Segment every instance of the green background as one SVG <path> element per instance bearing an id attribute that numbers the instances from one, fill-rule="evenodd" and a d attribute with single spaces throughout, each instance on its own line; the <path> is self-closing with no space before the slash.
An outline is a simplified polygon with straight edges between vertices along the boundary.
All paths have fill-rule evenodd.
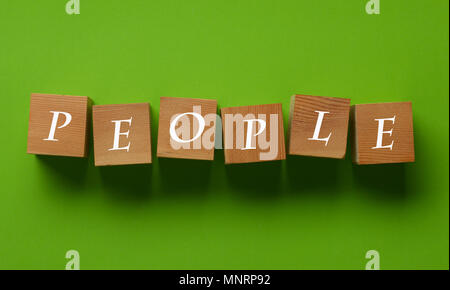
<path id="1" fill-rule="evenodd" d="M 65 1 L 1 1 L 0 82 L 2 103 L 1 124 L 0 269 L 65 269 L 65 252 L 73 248 L 81 252 L 81 269 L 364 269 L 365 253 L 372 248 L 380 252 L 381 269 L 448 269 L 449 265 L 449 0 L 381 0 L 381 15 L 365 14 L 365 0 L 264 1 L 260 0 L 121 1 L 81 0 L 81 15 L 65 14 Z M 416 156 L 415 164 L 368 166 L 353 166 L 351 159 L 337 160 L 288 156 L 286 161 L 232 166 L 224 166 L 223 151 L 217 150 L 214 162 L 162 159 L 155 157 L 160 96 L 207 98 L 217 99 L 220 107 L 282 102 L 286 129 L 290 96 L 296 93 L 351 98 L 352 104 L 378 102 L 413 101 Z M 150 102 L 154 164 L 147 166 L 96 168 L 93 164 L 92 148 L 88 159 L 41 157 L 26 154 L 29 102 L 31 92 L 90 96 L 96 104 Z"/>

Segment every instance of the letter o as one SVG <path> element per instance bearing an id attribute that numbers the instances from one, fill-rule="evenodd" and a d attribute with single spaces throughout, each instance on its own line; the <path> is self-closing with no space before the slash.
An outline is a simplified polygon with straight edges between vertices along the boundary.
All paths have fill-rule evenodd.
<path id="1" fill-rule="evenodd" d="M 193 141 L 200 137 L 205 127 L 205 121 L 203 117 L 200 114 L 192 112 L 188 112 L 179 115 L 175 117 L 172 121 L 170 125 L 170 135 L 172 139 L 179 143 L 188 143 Z M 175 131 L 175 126 L 178 120 L 185 115 L 191 115 L 197 119 L 199 123 L 199 127 L 197 133 L 192 139 L 184 140 L 180 139 L 177 135 Z"/>

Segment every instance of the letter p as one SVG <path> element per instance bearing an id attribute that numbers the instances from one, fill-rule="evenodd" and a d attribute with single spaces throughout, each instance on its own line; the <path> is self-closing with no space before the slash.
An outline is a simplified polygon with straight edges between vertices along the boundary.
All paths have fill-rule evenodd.
<path id="1" fill-rule="evenodd" d="M 65 127 L 71 122 L 72 118 L 71 114 L 70 114 L 66 112 L 54 111 L 49 111 L 54 114 L 53 115 L 52 121 L 48 138 L 42 140 L 49 141 L 58 141 L 58 139 L 55 139 L 55 135 L 56 129 L 60 129 Z M 65 117 L 65 122 L 61 126 L 57 127 L 58 119 L 60 114 L 63 114 Z"/>
<path id="2" fill-rule="evenodd" d="M 264 120 L 260 119 L 252 119 L 248 120 L 245 120 L 243 121 L 248 123 L 246 139 L 246 143 L 245 147 L 240 150 L 256 149 L 256 147 L 252 147 L 251 144 L 252 139 L 253 125 L 255 123 L 259 123 L 260 125 L 259 131 L 255 134 L 254 133 L 253 137 L 255 137 L 259 135 L 264 131 L 266 126 L 266 122 Z"/>

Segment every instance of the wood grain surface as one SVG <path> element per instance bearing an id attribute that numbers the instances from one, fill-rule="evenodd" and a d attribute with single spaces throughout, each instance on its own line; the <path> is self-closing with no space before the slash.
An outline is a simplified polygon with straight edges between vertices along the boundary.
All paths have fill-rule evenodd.
<path id="1" fill-rule="evenodd" d="M 301 95 L 294 95 L 291 99 L 289 136 L 289 154 L 294 155 L 298 155 L 333 158 L 344 158 L 346 151 L 350 105 L 350 99 Z M 329 136 L 328 142 L 316 140 L 309 140 L 314 134 L 319 115 L 318 111 L 329 112 L 323 115 L 319 138 L 326 138 Z"/>
<path id="2" fill-rule="evenodd" d="M 152 163 L 151 148 L 150 104 L 146 103 L 137 103 L 135 104 L 99 105 L 93 106 L 93 120 L 94 150 L 95 166 L 115 165 L 138 164 Z M 128 131 L 128 136 L 124 135 L 119 135 L 119 148 L 125 147 L 129 144 L 129 150 L 110 150 L 113 146 L 116 123 L 111 121 L 118 120 L 129 120 L 131 117 L 131 125 L 125 121 L 120 124 L 120 132 L 124 133 Z"/>
<path id="3" fill-rule="evenodd" d="M 33 154 L 52 155 L 78 157 L 86 157 L 88 152 L 87 147 L 88 121 L 91 102 L 89 98 L 84 96 L 74 96 L 32 93 L 30 101 L 30 109 L 27 148 L 27 153 Z M 65 112 L 71 114 L 71 121 L 65 126 L 61 128 L 56 128 L 63 126 L 66 120 L 65 115 L 61 114 L 58 116 L 54 139 L 58 141 L 43 140 L 49 137 L 49 135 L 54 115 L 51 111 L 58 112 Z"/>
<path id="4" fill-rule="evenodd" d="M 158 157 L 205 160 L 214 160 L 214 155 L 215 129 L 216 124 L 217 100 L 203 99 L 165 97 L 160 97 L 159 125 L 158 133 L 157 154 Z M 171 142 L 178 143 L 171 138 L 169 131 L 171 120 L 176 116 L 180 114 L 193 112 L 196 107 L 201 111 L 200 115 L 204 117 L 208 115 L 213 117 L 210 123 L 207 119 L 204 130 L 197 140 L 192 142 L 183 144 L 180 148 L 172 146 Z M 186 118 L 189 118 L 188 131 L 190 136 L 177 136 L 182 140 L 188 140 L 195 136 L 197 132 L 195 125 L 199 122 L 191 115 L 187 115 Z M 206 146 L 201 142 L 205 134 L 209 134 L 208 139 L 212 145 L 212 149 Z M 182 125 L 177 124 L 177 128 Z"/>
<path id="5" fill-rule="evenodd" d="M 222 108 L 221 111 L 223 131 L 224 151 L 226 164 L 258 162 L 276 160 L 282 160 L 286 159 L 282 109 L 281 104 L 270 104 L 266 105 L 261 105 L 234 107 Z M 258 118 L 262 117 L 266 120 L 266 127 L 263 133 L 259 136 L 252 138 L 252 143 L 256 149 L 246 150 L 242 150 L 245 145 L 248 127 L 248 123 L 244 123 L 243 120 Z M 261 147 L 268 147 L 265 145 L 263 146 L 261 140 L 265 143 L 270 140 L 270 136 L 275 136 L 272 141 L 275 142 L 276 150 L 276 154 L 268 160 L 261 157 L 269 153 L 270 149 Z M 235 118 L 233 123 L 227 123 L 227 114 Z M 275 115 L 276 124 L 271 124 L 271 120 L 270 115 Z M 243 141 L 238 137 L 239 133 L 243 137 Z M 243 118 L 236 118 L 241 115 Z"/>
<path id="6" fill-rule="evenodd" d="M 359 104 L 352 107 L 352 124 L 354 131 L 353 161 L 358 164 L 375 164 L 392 163 L 415 162 L 412 108 L 411 102 L 401 102 L 398 103 Z M 388 134 L 383 134 L 382 140 L 385 147 L 393 142 L 392 150 L 388 148 L 373 149 L 377 144 L 379 122 L 375 119 L 392 118 L 395 116 L 395 122 L 387 121 L 385 122 L 383 131 L 388 131 L 392 129 L 392 137 Z"/>

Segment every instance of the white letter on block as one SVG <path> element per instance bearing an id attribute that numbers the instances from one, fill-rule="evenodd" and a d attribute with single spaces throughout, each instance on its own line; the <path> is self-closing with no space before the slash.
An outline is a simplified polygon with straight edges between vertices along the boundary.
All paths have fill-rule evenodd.
<path id="1" fill-rule="evenodd" d="M 394 141 L 389 145 L 383 146 L 382 144 L 383 134 L 388 134 L 392 137 L 392 133 L 393 129 L 392 129 L 388 131 L 383 131 L 384 129 L 384 122 L 387 121 L 392 121 L 394 125 L 395 123 L 395 118 L 396 116 L 392 117 L 394 118 L 374 119 L 379 122 L 378 125 L 378 129 L 377 142 L 376 146 L 371 148 L 371 149 L 390 148 L 391 151 L 394 143 Z"/>
<path id="2" fill-rule="evenodd" d="M 246 146 L 240 150 L 256 149 L 256 147 L 252 147 L 251 145 L 252 137 L 255 137 L 262 133 L 265 129 L 266 125 L 266 123 L 264 120 L 260 119 L 252 119 L 248 120 L 245 120 L 243 121 L 248 123 L 246 139 Z M 258 132 L 254 135 L 252 136 L 254 122 L 258 122 L 260 124 L 260 128 Z"/>
<path id="3" fill-rule="evenodd" d="M 322 124 L 324 116 L 324 115 L 329 113 L 330 112 L 318 111 L 314 111 L 319 114 L 318 117 L 316 124 L 315 130 L 312 138 L 308 138 L 308 140 L 324 141 L 325 142 L 325 146 L 327 146 L 329 140 L 332 133 L 330 131 L 330 133 L 327 138 L 319 138 L 320 131 Z"/>
<path id="4" fill-rule="evenodd" d="M 368 1 L 365 8 L 366 8 L 366 13 L 370 15 L 373 14 L 380 14 L 380 0 L 371 0 L 369 1 Z"/>
<path id="5" fill-rule="evenodd" d="M 128 123 L 131 129 L 132 118 L 132 116 L 130 119 L 122 120 L 114 120 L 110 122 L 116 123 L 115 124 L 115 130 L 114 135 L 113 148 L 108 149 L 108 151 L 119 150 L 127 150 L 127 152 L 129 151 L 130 143 L 130 141 L 127 146 L 123 147 L 119 147 L 119 139 L 120 135 L 125 135 L 128 139 L 129 134 L 129 130 L 125 132 L 120 132 L 121 127 L 121 123 L 124 122 Z"/>
<path id="6" fill-rule="evenodd" d="M 80 14 L 80 0 L 71 0 L 67 2 L 66 7 L 66 13 L 70 15 L 75 14 Z"/>
<path id="7" fill-rule="evenodd" d="M 205 121 L 203 117 L 200 114 L 192 112 L 188 112 L 179 115 L 175 117 L 172 121 L 170 125 L 170 135 L 173 140 L 179 143 L 189 143 L 195 140 L 201 136 L 205 127 Z M 191 115 L 197 119 L 199 123 L 199 126 L 196 134 L 192 139 L 184 140 L 180 139 L 177 135 L 175 129 L 175 127 L 179 119 L 186 115 Z"/>
<path id="8" fill-rule="evenodd" d="M 54 138 L 54 137 L 56 129 L 64 128 L 65 127 L 71 122 L 72 118 L 71 114 L 67 113 L 68 112 L 50 111 L 53 115 L 50 131 L 48 137 L 48 138 L 42 140 L 49 141 L 57 141 L 59 140 Z M 63 114 L 64 115 L 66 119 L 63 125 L 56 127 L 57 125 L 59 114 Z"/>
<path id="9" fill-rule="evenodd" d="M 68 250 L 65 255 L 66 259 L 70 259 L 66 264 L 65 270 L 80 270 L 80 255 L 78 251 L 74 250 Z"/>

